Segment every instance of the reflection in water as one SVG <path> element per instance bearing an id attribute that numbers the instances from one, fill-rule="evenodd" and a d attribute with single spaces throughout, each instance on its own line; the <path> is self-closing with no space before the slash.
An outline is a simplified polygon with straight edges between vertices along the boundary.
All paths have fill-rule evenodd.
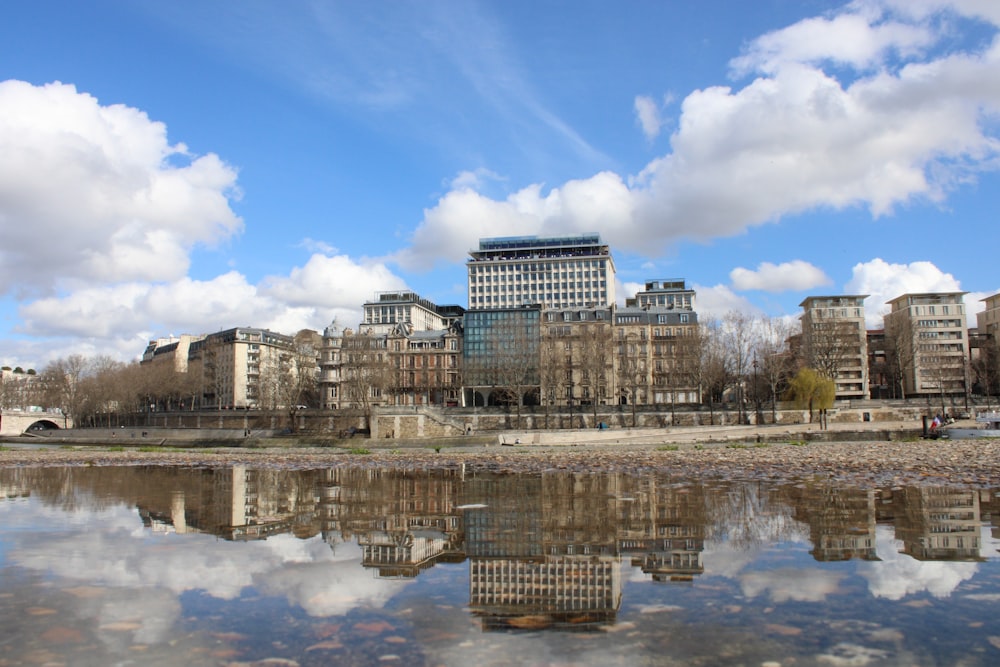
<path id="1" fill-rule="evenodd" d="M 239 664 L 272 658 L 292 664 L 386 664 L 521 664 L 574 660 L 580 664 L 987 664 L 1000 662 L 996 530 L 998 493 L 994 490 L 932 487 L 854 488 L 815 479 L 783 484 L 681 480 L 666 475 L 553 471 L 517 475 L 449 468 L 417 471 L 368 467 L 301 470 L 156 467 L 18 468 L 0 470 L 0 628 L 18 628 L 3 641 L 9 664 L 38 661 L 103 664 L 142 657 L 147 664 Z"/>

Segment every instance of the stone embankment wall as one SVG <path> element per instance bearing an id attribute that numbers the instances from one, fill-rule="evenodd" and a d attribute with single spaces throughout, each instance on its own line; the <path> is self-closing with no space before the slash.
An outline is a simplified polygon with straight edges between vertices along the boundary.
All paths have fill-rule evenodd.
<path id="1" fill-rule="evenodd" d="M 596 429 L 602 423 L 612 430 L 703 426 L 739 426 L 739 416 L 734 410 L 661 410 L 637 409 L 634 418 L 629 406 L 598 408 L 596 420 L 592 409 L 563 409 L 524 408 L 519 416 L 516 410 L 499 408 L 441 408 L 420 406 L 377 409 L 372 417 L 370 438 L 403 440 L 456 437 L 510 431 L 528 431 Z M 294 414 L 247 411 L 185 412 L 136 415 L 129 423 L 109 425 L 106 429 L 85 429 L 91 432 L 105 431 L 108 437 L 150 439 L 155 437 L 218 438 L 241 438 L 301 434 L 337 438 L 367 438 L 366 421 L 361 414 L 309 409 Z M 935 412 L 925 404 L 871 401 L 860 405 L 840 406 L 827 412 L 827 423 L 833 425 L 857 424 L 862 428 L 878 428 L 879 423 L 907 423 L 918 429 L 924 416 Z M 810 423 L 808 412 L 783 406 L 773 413 L 770 409 L 761 410 L 761 424 L 800 425 Z M 752 409 L 744 417 L 744 424 L 756 422 Z M 818 424 L 818 412 L 812 421 Z"/>
<path id="2" fill-rule="evenodd" d="M 634 423 L 631 411 L 627 407 L 622 409 L 598 409 L 596 420 L 593 411 L 567 411 L 522 410 L 519 417 L 516 410 L 456 408 L 413 408 L 383 409 L 373 419 L 372 438 L 407 439 L 433 437 L 450 437 L 486 432 L 598 428 L 601 423 L 612 429 L 633 428 L 639 429 L 702 426 L 728 426 L 740 424 L 736 411 L 678 410 L 673 413 L 666 411 L 637 410 Z M 874 403 L 868 405 L 841 407 L 827 411 L 828 424 L 856 424 L 875 428 L 880 423 L 911 423 L 918 428 L 924 415 L 929 413 L 926 405 Z M 798 425 L 810 423 L 808 411 L 784 408 L 774 411 L 762 410 L 760 424 Z M 745 417 L 744 424 L 756 423 L 752 409 Z M 818 423 L 820 414 L 814 413 L 813 422 Z"/>

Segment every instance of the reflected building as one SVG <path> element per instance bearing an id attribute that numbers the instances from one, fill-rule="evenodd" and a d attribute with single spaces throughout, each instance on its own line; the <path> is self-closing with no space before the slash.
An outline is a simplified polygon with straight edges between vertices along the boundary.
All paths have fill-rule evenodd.
<path id="1" fill-rule="evenodd" d="M 321 512 L 325 532 L 336 526 L 345 540 L 353 537 L 362 549 L 364 567 L 375 569 L 380 577 L 412 577 L 438 562 L 463 560 L 461 521 L 454 508 L 458 485 L 461 480 L 461 470 L 438 470 L 427 472 L 412 472 L 400 470 L 378 469 L 374 470 L 334 470 L 325 472 L 320 495 L 328 500 Z M 339 499 L 339 508 L 335 510 L 328 506 L 333 495 Z"/>
<path id="2" fill-rule="evenodd" d="M 828 484 L 816 484 L 803 487 L 794 487 L 790 493 L 794 508 L 793 518 L 808 525 L 812 547 L 810 552 L 817 561 L 824 562 L 844 561 L 854 559 L 873 561 L 880 560 L 876 552 L 876 495 L 874 489 L 838 487 Z"/>
<path id="3" fill-rule="evenodd" d="M 982 561 L 980 529 L 982 522 L 980 515 L 980 493 L 975 490 L 965 490 L 943 487 L 907 487 L 900 490 L 894 490 L 892 496 L 894 504 L 898 504 L 899 508 L 895 514 L 895 534 L 904 544 L 903 553 L 922 561 Z"/>
<path id="4" fill-rule="evenodd" d="M 623 596 L 623 558 L 654 581 L 689 583 L 705 571 L 703 556 L 707 540 L 746 550 L 802 536 L 807 525 L 816 561 L 876 560 L 875 524 L 893 525 L 904 554 L 921 561 L 982 561 L 982 526 L 1000 524 L 1000 497 L 995 489 L 963 489 L 925 486 L 873 490 L 811 482 L 777 487 L 761 483 L 676 483 L 666 476 L 559 471 L 508 474 L 468 471 L 463 467 L 414 471 L 403 468 L 338 468 L 298 471 L 236 467 L 211 469 L 112 466 L 74 469 L 0 469 L 0 489 L 6 495 L 65 508 L 134 505 L 147 529 L 159 532 L 206 532 L 234 541 L 263 539 L 284 532 L 303 539 L 319 536 L 334 549 L 340 541 L 354 541 L 362 550 L 361 566 L 384 578 L 411 578 L 438 563 L 469 561 L 469 608 L 484 629 L 589 629 L 615 623 Z"/>
<path id="5" fill-rule="evenodd" d="M 622 595 L 620 561 L 615 551 L 615 501 L 618 476 L 559 473 L 534 476 L 475 478 L 466 487 L 466 546 L 470 559 L 470 606 L 485 630 L 551 628 L 581 630 L 615 622 Z"/>
<path id="6" fill-rule="evenodd" d="M 619 559 L 612 555 L 594 556 L 560 555 L 535 558 L 472 558 L 470 564 L 470 610 L 479 617 L 485 630 L 554 628 L 584 630 L 615 622 L 622 597 L 621 569 Z"/>
<path id="7" fill-rule="evenodd" d="M 628 502 L 621 503 L 622 512 L 619 524 L 618 546 L 621 553 L 630 556 L 632 567 L 638 567 L 656 582 L 689 582 L 704 572 L 703 555 L 708 520 L 705 503 L 704 488 L 699 485 L 691 487 L 665 487 L 653 477 L 636 486 Z"/>

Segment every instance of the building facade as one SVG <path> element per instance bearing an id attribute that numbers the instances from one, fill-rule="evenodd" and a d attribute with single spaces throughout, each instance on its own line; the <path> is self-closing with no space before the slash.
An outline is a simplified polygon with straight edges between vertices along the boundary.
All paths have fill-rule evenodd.
<path id="1" fill-rule="evenodd" d="M 969 350 L 966 323 L 966 314 L 963 299 L 965 292 L 941 292 L 904 294 L 889 301 L 890 311 L 885 317 L 886 345 L 894 354 L 903 388 L 907 396 L 952 396 L 965 395 L 969 388 L 968 369 Z"/>
<path id="2" fill-rule="evenodd" d="M 469 309 L 464 318 L 463 373 L 465 392 L 464 405 L 479 406 L 504 404 L 525 405 L 538 405 L 540 385 L 539 364 L 541 307 L 534 305 L 521 307 L 489 309 Z"/>
<path id="3" fill-rule="evenodd" d="M 200 408 L 247 409 L 289 407 L 274 392 L 272 387 L 279 375 L 290 370 L 290 365 L 294 364 L 295 342 L 293 337 L 264 329 L 240 327 L 214 333 L 192 342 L 189 349 L 188 370 L 201 378 Z"/>
<path id="4" fill-rule="evenodd" d="M 411 291 L 378 292 L 372 301 L 365 302 L 363 306 L 363 321 L 359 327 L 360 331 L 378 334 L 388 334 L 401 324 L 409 324 L 414 331 L 437 330 L 444 330 L 461 319 L 464 309 L 457 305 L 439 306 Z"/>
<path id="5" fill-rule="evenodd" d="M 470 252 L 468 264 L 468 309 L 514 308 L 524 305 L 539 305 L 545 308 L 564 308 L 606 306 L 615 304 L 615 267 L 609 248 L 596 233 L 578 236 L 543 238 L 533 236 L 481 239 L 478 250 Z"/>
<path id="6" fill-rule="evenodd" d="M 868 369 L 867 332 L 865 321 L 864 301 L 868 295 L 809 296 L 799 305 L 804 310 L 800 317 L 802 336 L 802 352 L 808 365 L 832 379 L 835 384 L 835 395 L 837 399 L 864 399 L 870 396 Z"/>

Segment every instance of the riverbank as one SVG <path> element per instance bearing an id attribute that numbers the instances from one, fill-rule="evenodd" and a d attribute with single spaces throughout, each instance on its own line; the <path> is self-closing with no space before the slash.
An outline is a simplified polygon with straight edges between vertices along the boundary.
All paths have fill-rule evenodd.
<path id="1" fill-rule="evenodd" d="M 13 447 L 0 449 L 0 466 L 105 466 L 142 465 L 224 467 L 243 465 L 252 467 L 301 469 L 350 466 L 355 467 L 418 469 L 462 467 L 469 472 L 484 471 L 511 473 L 557 470 L 642 472 L 657 471 L 684 477 L 774 480 L 812 478 L 869 486 L 926 484 L 986 487 L 1000 487 L 1000 439 L 950 441 L 926 440 L 850 442 L 805 442 L 763 443 L 747 442 L 672 444 L 633 443 L 627 446 L 609 444 L 549 445 L 480 445 L 441 447 L 429 442 L 421 448 L 367 449 L 363 440 L 350 448 L 305 447 L 295 448 L 271 448 L 217 447 L 211 449 L 103 446 L 56 447 L 36 449 Z"/>

